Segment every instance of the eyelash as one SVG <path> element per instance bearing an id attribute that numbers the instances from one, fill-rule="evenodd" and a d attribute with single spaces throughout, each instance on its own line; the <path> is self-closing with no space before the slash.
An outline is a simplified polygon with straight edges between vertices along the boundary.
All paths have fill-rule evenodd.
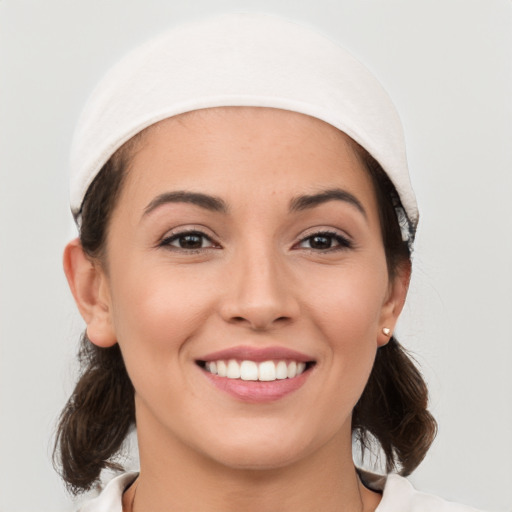
<path id="1" fill-rule="evenodd" d="M 307 247 L 303 248 L 316 253 L 322 253 L 338 251 L 345 250 L 353 248 L 353 243 L 347 238 L 334 231 L 322 231 L 313 233 L 302 239 L 295 245 L 298 246 L 309 240 L 310 241 L 315 238 L 323 238 L 330 239 L 332 245 L 333 240 L 338 243 L 336 246 L 333 246 L 323 249 L 311 247 Z"/>
<path id="2" fill-rule="evenodd" d="M 171 250 L 182 251 L 189 253 L 197 253 L 205 250 L 214 249 L 220 248 L 220 246 L 214 242 L 209 236 L 202 232 L 198 230 L 189 230 L 181 232 L 172 234 L 164 238 L 158 245 L 159 247 L 163 247 L 167 248 Z M 201 246 L 206 239 L 211 245 L 207 247 L 190 248 L 173 246 L 172 243 L 188 237 L 194 237 L 201 238 Z"/>
<path id="3" fill-rule="evenodd" d="M 159 243 L 159 247 L 165 247 L 172 250 L 183 251 L 190 253 L 197 253 L 206 250 L 220 248 L 220 245 L 216 244 L 208 235 L 198 230 L 190 230 L 172 234 L 166 237 Z M 324 253 L 345 250 L 353 248 L 353 243 L 347 238 L 334 231 L 320 231 L 311 234 L 301 240 L 292 247 L 297 248 L 302 248 L 317 253 Z M 207 240 L 211 245 L 207 247 L 197 247 L 191 248 L 174 246 L 173 243 L 187 238 L 188 237 L 196 237 L 201 239 L 201 246 Z M 310 245 L 314 238 L 321 238 L 328 239 L 330 243 L 330 247 L 325 248 L 305 247 L 300 246 L 309 240 Z M 334 241 L 338 245 L 332 246 Z"/>

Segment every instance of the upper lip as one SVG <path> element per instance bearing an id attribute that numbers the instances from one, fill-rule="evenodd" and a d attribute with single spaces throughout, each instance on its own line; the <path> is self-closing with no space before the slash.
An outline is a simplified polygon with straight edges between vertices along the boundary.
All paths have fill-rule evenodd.
<path id="1" fill-rule="evenodd" d="M 299 362 L 309 362 L 314 361 L 314 358 L 306 354 L 288 348 L 276 346 L 263 347 L 243 346 L 238 346 L 217 351 L 206 355 L 197 359 L 200 361 L 213 361 L 234 359 L 239 360 L 248 360 L 257 362 L 261 362 L 271 360 L 293 360 Z"/>

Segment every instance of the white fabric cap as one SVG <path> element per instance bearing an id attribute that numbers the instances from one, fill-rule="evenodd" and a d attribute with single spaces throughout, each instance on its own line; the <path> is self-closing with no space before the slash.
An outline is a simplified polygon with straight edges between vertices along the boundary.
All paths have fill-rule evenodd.
<path id="1" fill-rule="evenodd" d="M 95 89 L 82 114 L 75 133 L 71 157 L 71 208 L 76 217 L 79 213 L 87 189 L 99 171 L 117 149 L 141 130 L 163 119 L 192 110 L 222 106 L 253 106 L 278 108 L 302 113 L 321 119 L 346 133 L 368 151 L 381 165 L 395 186 L 410 221 L 416 227 L 418 211 L 408 172 L 402 126 L 395 108 L 387 94 L 374 76 L 345 50 L 326 38 L 294 23 L 261 14 L 230 14 L 205 21 L 181 26 L 166 33 L 133 51 L 112 69 Z"/>

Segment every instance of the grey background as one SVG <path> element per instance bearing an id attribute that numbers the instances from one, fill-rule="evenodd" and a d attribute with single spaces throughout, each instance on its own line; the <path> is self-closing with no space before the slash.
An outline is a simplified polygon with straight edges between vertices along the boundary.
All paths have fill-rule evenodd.
<path id="1" fill-rule="evenodd" d="M 72 130 L 79 112 L 94 84 L 127 50 L 177 22 L 235 9 L 271 12 L 313 25 L 341 42 L 375 72 L 397 103 L 405 126 L 412 177 L 422 213 L 410 297 L 398 332 L 402 342 L 413 351 L 430 384 L 433 410 L 441 427 L 432 451 L 411 479 L 418 488 L 492 511 L 512 510 L 512 371 L 512 235 L 512 3 L 508 0 L 195 0 L 187 2 L 174 0 L 1 0 L 0 5 L 0 319 L 0 511 L 71 511 L 72 504 L 50 464 L 51 438 L 58 413 L 70 391 L 76 370 L 74 356 L 82 323 L 75 310 L 61 268 L 61 250 L 74 233 L 67 203 L 67 159 Z"/>

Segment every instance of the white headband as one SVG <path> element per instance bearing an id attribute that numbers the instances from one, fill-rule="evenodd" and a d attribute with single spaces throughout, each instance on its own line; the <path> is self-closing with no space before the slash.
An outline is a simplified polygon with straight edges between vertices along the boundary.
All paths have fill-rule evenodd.
<path id="1" fill-rule="evenodd" d="M 253 106 L 278 108 L 306 114 L 322 120 L 343 131 L 368 151 L 380 164 L 394 184 L 408 217 L 415 228 L 418 220 L 418 211 L 408 172 L 402 126 L 395 108 L 387 94 L 374 76 L 345 50 L 324 37 L 296 24 L 260 14 L 230 14 L 212 20 L 181 26 L 168 32 L 133 51 L 112 69 L 95 89 L 81 116 L 76 130 L 71 153 L 71 207 L 75 217 L 79 214 L 83 200 L 89 186 L 102 167 L 119 147 L 143 129 L 163 119 L 192 110 L 222 106 Z"/>

